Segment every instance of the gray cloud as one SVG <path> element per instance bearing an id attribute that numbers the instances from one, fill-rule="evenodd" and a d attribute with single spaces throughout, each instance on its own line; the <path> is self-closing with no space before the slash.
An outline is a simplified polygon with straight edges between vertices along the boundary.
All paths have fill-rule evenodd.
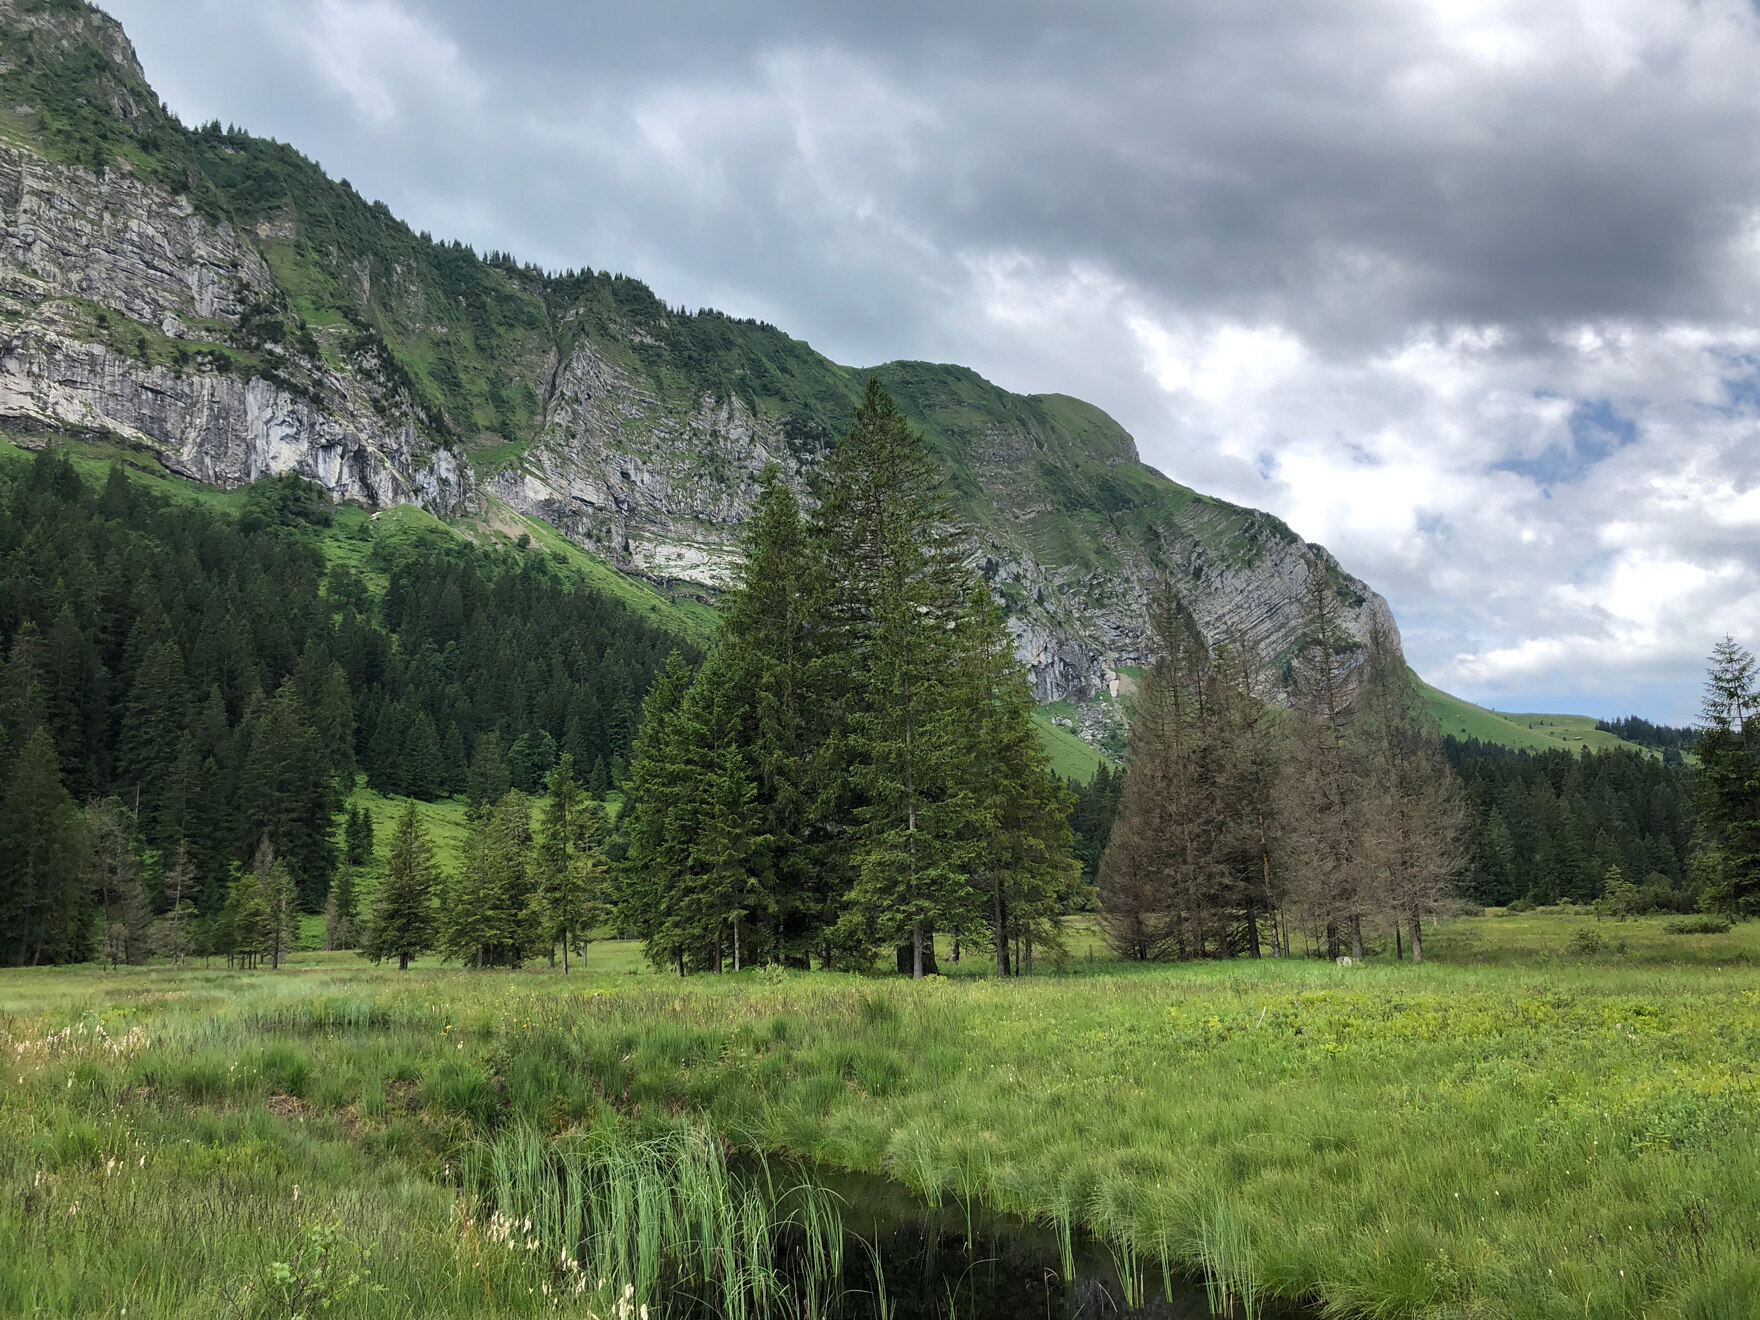
<path id="1" fill-rule="evenodd" d="M 420 227 L 558 266 L 592 265 L 642 275 L 667 299 L 768 318 L 847 362 L 923 357 L 965 361 L 1011 388 L 1081 393 L 1130 425 L 1148 459 L 1189 483 L 1281 512 L 1389 593 L 1425 674 L 1485 700 L 1688 715 L 1700 659 L 1718 627 L 1754 635 L 1760 596 L 1756 358 L 1760 265 L 1760 17 L 1746 0 L 1611 0 L 1570 8 L 1533 0 L 1139 4 L 581 4 L 418 0 L 111 0 L 161 92 L 189 122 L 215 117 L 293 142 Z"/>

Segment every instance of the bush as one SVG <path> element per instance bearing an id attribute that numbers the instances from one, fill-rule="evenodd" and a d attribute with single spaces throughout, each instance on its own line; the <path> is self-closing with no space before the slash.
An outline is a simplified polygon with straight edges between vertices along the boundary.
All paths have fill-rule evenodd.
<path id="1" fill-rule="evenodd" d="M 1681 935 L 1708 934 L 1727 934 L 1733 927 L 1733 923 L 1726 917 L 1709 914 L 1705 914 L 1668 922 L 1663 926 L 1667 933 Z"/>
<path id="2" fill-rule="evenodd" d="M 1581 954 L 1592 954 L 1600 952 L 1605 946 L 1605 942 L 1600 934 L 1592 928 L 1583 928 L 1574 933 L 1568 944 L 1570 951 Z"/>
<path id="3" fill-rule="evenodd" d="M 1506 915 L 1514 915 L 1533 911 L 1536 905 L 1531 901 L 1525 898 L 1518 898 L 1505 906 L 1504 911 Z"/>

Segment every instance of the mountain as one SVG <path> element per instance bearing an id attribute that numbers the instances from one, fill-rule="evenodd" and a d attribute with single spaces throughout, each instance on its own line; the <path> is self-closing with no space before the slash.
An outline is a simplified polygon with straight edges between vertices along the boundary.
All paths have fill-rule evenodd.
<path id="1" fill-rule="evenodd" d="M 29 444 L 58 431 L 98 436 L 151 450 L 168 469 L 225 488 L 291 469 L 321 482 L 338 498 L 377 508 L 402 503 L 508 531 L 538 517 L 614 568 L 673 593 L 708 597 L 724 580 L 763 465 L 775 461 L 802 494 L 870 374 L 891 390 L 942 460 L 971 557 L 1002 598 L 1041 702 L 1064 703 L 1055 719 L 1099 742 L 1116 730 L 1111 701 L 1141 658 L 1143 603 L 1164 574 L 1184 591 L 1209 638 L 1250 637 L 1271 688 L 1284 684 L 1299 630 L 1305 557 L 1322 557 L 1360 637 L 1376 617 L 1393 627 L 1385 601 L 1273 516 L 1199 495 L 1141 463 L 1130 435 L 1100 409 L 1064 395 L 1012 395 L 962 367 L 915 362 L 845 368 L 768 324 L 668 306 L 637 280 L 593 269 L 555 273 L 418 233 L 288 146 L 214 124 L 187 130 L 155 97 L 119 24 L 80 0 L 0 0 L 0 428 Z"/>

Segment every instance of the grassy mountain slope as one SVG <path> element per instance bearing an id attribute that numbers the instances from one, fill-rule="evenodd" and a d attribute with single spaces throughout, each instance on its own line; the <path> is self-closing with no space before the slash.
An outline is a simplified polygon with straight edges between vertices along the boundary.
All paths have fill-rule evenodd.
<path id="1" fill-rule="evenodd" d="M 1596 728 L 1595 717 L 1574 715 L 1496 712 L 1474 704 L 1430 686 L 1414 676 L 1414 681 L 1427 707 L 1445 734 L 1461 739 L 1471 739 L 1519 750 L 1554 750 L 1559 748 L 1604 750 L 1616 748 L 1647 752 L 1643 747 Z"/>

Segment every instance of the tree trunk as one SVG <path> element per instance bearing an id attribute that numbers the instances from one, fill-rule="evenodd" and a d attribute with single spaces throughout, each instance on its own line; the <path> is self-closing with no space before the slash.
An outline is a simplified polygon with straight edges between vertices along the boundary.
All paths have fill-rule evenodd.
<path id="1" fill-rule="evenodd" d="M 409 964 L 409 955 L 407 951 L 400 951 L 399 958 L 399 971 L 407 971 Z"/>
<path id="2" fill-rule="evenodd" d="M 923 929 L 921 921 L 913 922 L 912 931 L 912 979 L 922 979 L 924 974 L 923 965 Z"/>
<path id="3" fill-rule="evenodd" d="M 1351 920 L 1351 934 L 1352 956 L 1355 961 L 1361 962 L 1364 958 L 1361 916 L 1353 916 Z"/>
<path id="4" fill-rule="evenodd" d="M 1022 955 L 1021 974 L 1027 976 L 1033 975 L 1033 944 L 1030 930 L 1025 930 L 1022 936 Z"/>
<path id="5" fill-rule="evenodd" d="M 1396 946 L 1396 961 L 1402 961 L 1403 957 L 1401 927 L 1400 923 L 1396 920 L 1395 924 Z"/>
<path id="6" fill-rule="evenodd" d="M 994 886 L 994 923 L 996 942 L 997 973 L 1000 978 L 1010 976 L 1007 930 L 1007 912 L 999 877 Z"/>
<path id="7" fill-rule="evenodd" d="M 569 971 L 569 929 L 565 926 L 562 931 L 562 959 L 563 971 L 566 977 Z"/>
<path id="8" fill-rule="evenodd" d="M 741 939 L 740 920 L 736 916 L 732 923 L 733 955 L 733 971 L 738 972 L 741 968 Z"/>
<path id="9" fill-rule="evenodd" d="M 1420 913 L 1413 917 L 1410 924 L 1410 939 L 1412 954 L 1412 960 L 1415 964 L 1422 962 L 1422 917 Z"/>

